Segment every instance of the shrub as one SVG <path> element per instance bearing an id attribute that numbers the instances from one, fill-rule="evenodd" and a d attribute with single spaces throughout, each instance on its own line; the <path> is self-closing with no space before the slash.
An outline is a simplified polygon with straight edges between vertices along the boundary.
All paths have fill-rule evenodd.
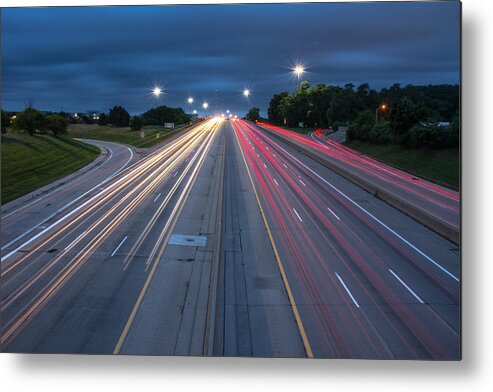
<path id="1" fill-rule="evenodd" d="M 37 110 L 31 107 L 27 107 L 23 112 L 19 112 L 13 122 L 14 129 L 19 130 L 23 130 L 27 131 L 31 135 L 33 135 L 35 131 L 43 128 L 45 118 L 43 114 Z"/>
<path id="2" fill-rule="evenodd" d="M 51 114 L 53 115 L 48 115 L 45 120 L 44 126 L 44 130 L 53 132 L 54 136 L 57 136 L 58 134 L 66 132 L 67 127 L 68 125 L 67 121 L 64 117 L 57 114 Z"/>
<path id="3" fill-rule="evenodd" d="M 367 111 L 360 112 L 354 121 L 349 125 L 346 137 L 348 141 L 355 140 L 361 140 L 363 141 L 368 140 L 371 131 L 374 125 L 374 116 L 370 110 L 365 110 Z"/>
<path id="4" fill-rule="evenodd" d="M 143 118 L 140 116 L 133 116 L 130 120 L 130 125 L 131 131 L 139 131 L 143 126 Z"/>
<path id="5" fill-rule="evenodd" d="M 98 125 L 103 126 L 109 125 L 108 124 L 108 117 L 105 113 L 101 113 L 99 114 Z"/>
<path id="6" fill-rule="evenodd" d="M 125 127 L 129 125 L 130 117 L 129 113 L 122 107 L 120 106 L 114 106 L 109 112 L 108 119 L 108 123 L 116 127 Z"/>
<path id="7" fill-rule="evenodd" d="M 450 127 L 441 127 L 434 125 L 425 126 L 417 125 L 412 127 L 409 133 L 409 139 L 404 147 L 422 148 L 421 147 L 439 148 L 443 148 L 451 146 L 450 139 Z"/>
<path id="8" fill-rule="evenodd" d="M 388 122 L 381 122 L 381 123 L 374 125 L 368 135 L 368 142 L 375 144 L 390 144 L 393 140 L 393 136 Z"/>

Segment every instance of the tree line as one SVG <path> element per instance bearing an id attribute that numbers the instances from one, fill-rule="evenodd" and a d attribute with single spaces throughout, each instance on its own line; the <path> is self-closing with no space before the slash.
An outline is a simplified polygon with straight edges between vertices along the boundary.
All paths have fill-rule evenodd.
<path id="1" fill-rule="evenodd" d="M 143 126 L 150 125 L 158 125 L 162 126 L 166 123 L 173 123 L 177 126 L 191 121 L 192 117 L 184 112 L 183 108 L 172 108 L 164 105 L 151 109 L 140 115 L 135 116 L 131 116 L 124 107 L 117 105 L 113 107 L 106 113 L 102 112 L 95 118 L 92 116 L 84 114 L 75 116 L 65 112 L 52 113 L 44 114 L 30 105 L 21 112 L 13 113 L 1 110 L 1 132 L 6 134 L 7 128 L 11 127 L 15 130 L 21 131 L 25 131 L 32 135 L 36 132 L 46 133 L 51 132 L 56 136 L 67 131 L 68 124 L 86 123 L 84 124 L 97 124 L 102 126 L 125 127 L 129 127 L 133 131 L 139 131 Z"/>
<path id="2" fill-rule="evenodd" d="M 376 92 L 367 82 L 357 87 L 348 83 L 344 87 L 319 84 L 313 87 L 306 81 L 300 83 L 295 92 L 282 92 L 273 96 L 268 107 L 268 119 L 270 123 L 292 127 L 302 126 L 337 129 L 341 126 L 347 126 L 347 141 L 360 140 L 378 144 L 397 143 L 405 147 L 419 147 L 428 146 L 437 148 L 458 146 L 460 130 L 459 121 L 459 85 L 435 85 L 419 86 L 409 85 L 402 87 L 398 83 Z"/>
<path id="3" fill-rule="evenodd" d="M 46 133 L 51 131 L 56 136 L 67 131 L 68 119 L 63 115 L 56 113 L 51 113 L 46 115 L 34 108 L 29 106 L 24 111 L 13 114 L 2 110 L 1 115 L 1 133 L 3 134 L 7 132 L 7 128 L 11 126 L 14 130 L 24 131 L 28 132 L 31 136 L 36 132 Z"/>

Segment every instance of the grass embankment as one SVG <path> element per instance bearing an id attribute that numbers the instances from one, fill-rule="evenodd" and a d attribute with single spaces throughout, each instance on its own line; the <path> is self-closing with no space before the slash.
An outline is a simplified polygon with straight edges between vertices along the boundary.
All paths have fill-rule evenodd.
<path id="1" fill-rule="evenodd" d="M 440 150 L 428 149 L 404 149 L 397 145 L 375 145 L 367 142 L 355 141 L 345 143 L 347 146 L 408 172 L 429 180 L 440 183 L 453 189 L 458 190 L 460 185 L 460 158 L 459 149 L 444 149 Z"/>
<path id="2" fill-rule="evenodd" d="M 129 127 L 117 128 L 105 126 L 82 124 L 71 124 L 68 128 L 68 135 L 75 138 L 82 138 L 100 140 L 128 144 L 138 148 L 147 148 L 163 141 L 169 137 L 174 135 L 176 131 L 184 128 L 185 126 L 177 127 L 173 129 L 165 129 L 157 127 L 144 127 L 145 138 L 141 139 L 139 131 L 131 131 Z"/>
<path id="3" fill-rule="evenodd" d="M 84 166 L 93 160 L 99 155 L 100 151 L 97 147 L 88 145 L 64 136 L 54 137 L 46 135 L 29 136 L 23 133 L 9 133 L 1 136 L 1 204 L 5 203 L 65 176 Z"/>

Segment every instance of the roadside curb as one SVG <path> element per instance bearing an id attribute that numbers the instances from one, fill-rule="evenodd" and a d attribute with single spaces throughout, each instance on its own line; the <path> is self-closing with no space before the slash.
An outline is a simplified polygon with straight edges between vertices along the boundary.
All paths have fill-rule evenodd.
<path id="1" fill-rule="evenodd" d="M 460 246 L 460 230 L 432 215 L 398 197 L 355 174 L 350 172 L 328 160 L 324 156 L 313 150 L 309 147 L 300 145 L 300 144 L 263 126 L 256 124 L 259 127 L 274 136 L 279 140 L 285 142 L 311 158 L 335 172 L 376 197 L 402 212 L 453 243 Z"/>
<path id="2" fill-rule="evenodd" d="M 55 189 L 64 185 L 65 185 L 76 178 L 103 164 L 109 158 L 109 151 L 106 147 L 93 144 L 89 144 L 92 146 L 97 146 L 100 150 L 100 154 L 93 160 L 86 165 L 72 173 L 66 176 L 28 193 L 13 200 L 12 200 L 1 206 L 1 215 L 6 214 L 16 209 L 21 207 L 25 204 L 32 201 L 37 198 L 46 195 Z"/>

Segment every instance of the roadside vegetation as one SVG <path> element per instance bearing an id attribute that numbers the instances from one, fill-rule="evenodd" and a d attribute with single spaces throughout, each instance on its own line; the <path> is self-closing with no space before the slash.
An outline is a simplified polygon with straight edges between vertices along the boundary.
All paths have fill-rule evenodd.
<path id="1" fill-rule="evenodd" d="M 85 166 L 97 157 L 100 152 L 98 148 L 77 141 L 65 136 L 54 137 L 47 134 L 37 134 L 32 136 L 27 133 L 10 133 L 2 134 L 1 153 L 1 200 L 2 204 L 14 199 L 61 178 Z"/>
<path id="2" fill-rule="evenodd" d="M 375 158 L 407 172 L 422 178 L 430 180 L 459 191 L 460 181 L 460 160 L 459 155 L 456 149 L 434 149 L 430 148 L 412 149 L 404 148 L 401 146 L 392 144 L 386 145 L 378 145 L 360 141 L 346 142 L 346 145 L 367 155 Z"/>
<path id="3" fill-rule="evenodd" d="M 151 109 L 143 114 L 131 117 L 124 107 L 115 106 L 107 113 L 92 112 L 87 114 L 59 112 L 41 112 L 30 105 L 22 111 L 18 112 L 1 111 L 1 131 L 2 135 L 1 152 L 1 202 L 5 203 L 76 171 L 96 158 L 100 152 L 98 148 L 79 141 L 75 138 L 82 138 L 102 140 L 124 143 L 137 147 L 144 148 L 152 146 L 163 141 L 188 125 L 194 118 L 188 115 L 180 108 L 170 108 L 163 106 Z M 174 123 L 175 129 L 164 129 L 164 123 Z"/>
<path id="4" fill-rule="evenodd" d="M 335 131 L 342 127 L 346 130 L 346 144 L 355 149 L 421 176 L 458 188 L 460 167 L 459 158 L 460 130 L 459 107 L 459 85 L 401 86 L 397 84 L 379 91 L 374 90 L 366 83 L 356 87 L 349 83 L 343 87 L 320 84 L 313 87 L 307 82 L 302 82 L 294 93 L 283 92 L 272 97 L 268 110 L 268 119 L 270 123 L 301 132 L 315 128 L 327 128 Z"/>
<path id="5" fill-rule="evenodd" d="M 70 124 L 68 128 L 68 135 L 74 138 L 91 139 L 115 142 L 127 144 L 139 148 L 147 148 L 159 143 L 174 135 L 176 131 L 182 129 L 184 126 L 173 129 L 169 129 L 165 130 L 164 128 L 155 126 L 148 126 L 141 128 L 144 133 L 144 138 L 141 138 L 140 131 L 131 131 L 131 127 L 126 127 L 118 128 L 106 126 L 82 124 Z"/>
<path id="6" fill-rule="evenodd" d="M 83 118 L 82 121 L 72 120 L 68 128 L 68 135 L 75 138 L 83 138 L 123 143 L 131 145 L 138 148 L 148 148 L 161 142 L 174 135 L 176 131 L 182 129 L 194 119 L 180 108 L 171 108 L 164 105 L 150 109 L 141 115 L 131 116 L 122 106 L 115 106 L 107 113 L 100 113 L 96 119 L 92 118 Z M 164 129 L 164 123 L 171 123 L 176 126 L 171 129 Z"/>

